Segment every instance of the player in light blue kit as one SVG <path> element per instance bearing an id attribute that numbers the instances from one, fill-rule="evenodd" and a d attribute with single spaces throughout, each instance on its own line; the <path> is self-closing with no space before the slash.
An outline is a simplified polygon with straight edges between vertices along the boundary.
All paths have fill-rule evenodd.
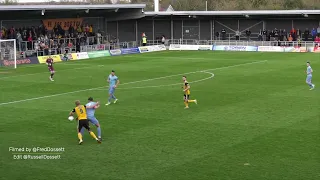
<path id="1" fill-rule="evenodd" d="M 310 86 L 310 90 L 313 90 L 315 87 L 314 83 L 313 85 L 312 82 L 312 75 L 313 71 L 311 67 L 310 62 L 307 62 L 307 66 L 306 75 L 307 73 L 306 83 Z"/>
<path id="2" fill-rule="evenodd" d="M 87 108 L 86 110 L 88 121 L 95 125 L 97 127 L 97 131 L 98 139 L 101 141 L 102 140 L 101 135 L 101 130 L 99 122 L 96 118 L 95 115 L 95 109 L 99 108 L 100 106 L 99 102 L 94 102 L 92 97 L 89 97 L 88 100 L 88 104 L 87 102 L 86 107 L 90 107 L 92 108 Z M 81 134 L 83 135 L 85 128 L 82 128 L 81 130 Z"/>
<path id="3" fill-rule="evenodd" d="M 113 69 L 111 73 L 108 77 L 108 80 L 107 80 L 109 84 L 109 96 L 108 103 L 106 104 L 107 106 L 111 104 L 111 99 L 114 99 L 114 103 L 116 103 L 118 99 L 115 97 L 114 92 L 115 94 L 115 89 L 116 89 L 120 82 L 118 78 L 115 74 L 115 72 Z"/>

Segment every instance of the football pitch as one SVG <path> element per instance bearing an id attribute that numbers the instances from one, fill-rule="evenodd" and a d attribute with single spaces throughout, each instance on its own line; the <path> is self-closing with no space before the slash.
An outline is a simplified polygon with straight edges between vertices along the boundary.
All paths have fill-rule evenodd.
<path id="1" fill-rule="evenodd" d="M 45 64 L 19 67 L 15 70 L 0 69 L 0 99 L 1 119 L 0 124 L 1 144 L 1 179 L 10 180 L 64 179 L 127 180 L 285 180 L 320 180 L 320 116 L 319 112 L 320 102 L 320 55 L 315 53 L 268 53 L 246 52 L 182 51 L 165 51 L 159 52 L 56 63 L 55 67 L 56 73 L 54 82 L 49 81 L 49 73 Z M 90 96 L 104 104 L 95 113 L 101 125 L 103 141 L 100 145 L 85 132 L 83 145 L 78 145 L 76 129 L 77 121 L 67 121 L 68 114 L 74 107 L 75 99 L 85 103 Z M 116 95 L 119 101 L 106 107 L 108 92 L 106 79 L 111 70 L 115 70 L 120 82 Z M 198 105 L 190 104 L 190 109 L 184 109 L 182 85 L 182 75 L 186 75 L 191 87 L 191 99 L 198 99 Z M 47 147 L 64 148 L 64 152 L 18 152 L 9 151 L 9 147 L 20 148 Z M 313 78 L 316 88 L 311 92 L 305 81 L 306 61 L 310 61 L 314 71 Z M 47 155 L 59 155 L 60 159 L 43 160 L 23 159 L 24 155 L 34 156 Z M 91 125 L 92 130 L 96 133 L 96 127 Z"/>

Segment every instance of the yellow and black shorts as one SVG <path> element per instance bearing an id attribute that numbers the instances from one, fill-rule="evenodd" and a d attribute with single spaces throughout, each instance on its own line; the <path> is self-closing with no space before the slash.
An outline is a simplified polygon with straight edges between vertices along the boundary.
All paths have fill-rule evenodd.
<path id="1" fill-rule="evenodd" d="M 188 100 L 190 96 L 190 94 L 186 95 L 185 93 L 184 95 L 184 99 Z"/>
<path id="2" fill-rule="evenodd" d="M 87 129 L 89 131 L 90 131 L 89 122 L 87 119 L 80 119 L 82 120 L 78 120 L 78 132 L 81 132 L 81 130 L 83 127 Z"/>

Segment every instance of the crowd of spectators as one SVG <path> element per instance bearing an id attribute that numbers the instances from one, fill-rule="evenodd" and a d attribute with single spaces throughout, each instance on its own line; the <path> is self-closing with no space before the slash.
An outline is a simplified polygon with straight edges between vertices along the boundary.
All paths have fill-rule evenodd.
<path id="1" fill-rule="evenodd" d="M 248 28 L 243 34 L 238 30 L 232 33 L 232 38 L 235 38 L 235 40 L 249 40 L 270 41 L 309 41 L 320 42 L 320 26 L 317 28 L 312 28 L 314 29 L 310 30 L 307 28 L 303 31 L 299 29 L 292 28 L 289 32 L 284 29 L 279 29 L 275 28 L 274 30 L 260 30 L 258 33 L 258 37 L 256 36 Z M 229 40 L 228 34 L 226 30 L 222 28 L 221 32 L 216 32 L 216 34 L 215 35 L 217 39 L 225 40 Z"/>
<path id="2" fill-rule="evenodd" d="M 260 30 L 259 35 L 259 40 L 274 41 L 315 41 L 320 35 L 320 27 L 316 28 L 311 29 L 313 30 L 309 30 L 307 27 L 303 32 L 302 30 L 293 28 L 288 32 L 284 29 L 275 29 L 270 31 L 264 30 Z"/>
<path id="3" fill-rule="evenodd" d="M 80 51 L 80 45 L 87 45 L 98 44 L 102 41 L 101 37 L 101 33 L 99 30 L 94 33 L 93 25 L 83 25 L 75 28 L 71 25 L 68 30 L 64 30 L 58 23 L 53 29 L 49 31 L 42 25 L 35 27 L 26 27 L 14 28 L 16 27 L 6 28 L 2 27 L 0 34 L 0 39 L 17 39 L 17 47 L 19 51 L 31 51 L 29 50 L 44 51 L 55 50 L 59 53 L 64 53 L 60 50 L 66 48 L 72 49 L 76 49 L 76 51 Z"/>

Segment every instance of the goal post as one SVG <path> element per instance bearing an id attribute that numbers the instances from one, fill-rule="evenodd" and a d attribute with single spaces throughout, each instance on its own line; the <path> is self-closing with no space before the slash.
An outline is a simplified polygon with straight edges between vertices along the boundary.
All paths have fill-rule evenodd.
<path id="1" fill-rule="evenodd" d="M 16 56 L 17 58 L 17 52 L 16 39 L 0 39 L 0 67 L 15 68 L 16 70 L 17 66 L 17 61 Z"/>

